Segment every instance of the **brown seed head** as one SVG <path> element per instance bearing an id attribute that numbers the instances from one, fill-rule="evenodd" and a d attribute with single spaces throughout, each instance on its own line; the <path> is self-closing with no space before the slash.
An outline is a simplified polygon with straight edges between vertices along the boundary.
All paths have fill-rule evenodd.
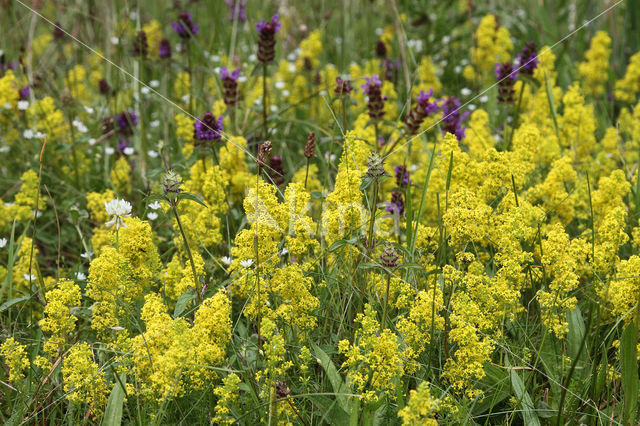
<path id="1" fill-rule="evenodd" d="M 313 131 L 309 133 L 306 144 L 304 150 L 304 154 L 307 159 L 309 159 L 315 156 L 316 140 L 315 134 Z"/>
<path id="2" fill-rule="evenodd" d="M 259 147 L 257 158 L 257 163 L 258 167 L 263 167 L 267 165 L 267 163 L 272 147 L 272 143 L 269 141 L 264 141 Z"/>

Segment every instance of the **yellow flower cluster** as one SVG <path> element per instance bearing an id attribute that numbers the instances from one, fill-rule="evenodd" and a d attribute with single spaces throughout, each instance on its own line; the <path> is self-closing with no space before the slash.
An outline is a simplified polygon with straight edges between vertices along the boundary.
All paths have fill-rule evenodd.
<path id="1" fill-rule="evenodd" d="M 438 422 L 433 418 L 437 411 L 438 401 L 433 398 L 430 391 L 428 382 L 423 382 L 418 385 L 417 390 L 411 390 L 407 406 L 398 412 L 398 416 L 402 419 L 402 424 L 408 426 L 416 426 L 420 425 L 427 426 L 437 426 Z"/>
<path id="2" fill-rule="evenodd" d="M 5 363 L 9 368 L 9 380 L 13 382 L 19 381 L 25 378 L 24 371 L 29 368 L 30 364 L 26 351 L 26 346 L 15 340 L 14 337 L 8 337 L 0 346 L 0 356 L 4 357 Z"/>
<path id="3" fill-rule="evenodd" d="M 46 305 L 44 311 L 44 317 L 40 320 L 39 324 L 43 331 L 52 333 L 50 337 L 44 344 L 44 351 L 54 358 L 58 355 L 64 353 L 64 346 L 67 342 L 69 334 L 75 329 L 77 317 L 70 312 L 73 307 L 79 306 L 81 299 L 80 287 L 71 280 L 64 279 L 55 284 L 54 288 L 46 292 Z"/>
<path id="4" fill-rule="evenodd" d="M 105 378 L 105 373 L 99 369 L 98 365 L 93 359 L 91 348 L 86 342 L 82 342 L 73 346 L 65 358 L 61 371 L 65 383 L 64 388 L 67 393 L 67 399 L 76 404 L 86 404 L 89 408 L 92 418 L 100 418 L 106 404 L 108 391 Z"/>
<path id="5" fill-rule="evenodd" d="M 611 52 L 611 39 L 606 31 L 598 31 L 591 41 L 590 48 L 585 54 L 586 61 L 579 64 L 578 69 L 580 75 L 584 82 L 584 85 L 594 97 L 602 96 L 605 91 L 605 84 L 608 80 L 609 61 Z"/>
<path id="6" fill-rule="evenodd" d="M 494 15 L 489 14 L 483 17 L 476 31 L 474 42 L 475 46 L 471 50 L 471 65 L 467 65 L 463 70 L 463 76 L 470 81 L 480 83 L 485 83 L 492 80 L 495 64 L 509 61 L 513 45 L 510 39 L 510 34 L 507 28 L 499 25 Z"/>

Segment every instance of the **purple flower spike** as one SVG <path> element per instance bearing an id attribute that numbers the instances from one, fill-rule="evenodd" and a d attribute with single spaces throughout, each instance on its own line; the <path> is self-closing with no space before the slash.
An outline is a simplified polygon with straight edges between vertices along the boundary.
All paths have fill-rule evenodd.
<path id="1" fill-rule="evenodd" d="M 232 106 L 236 104 L 238 100 L 238 85 L 237 81 L 240 75 L 240 69 L 238 68 L 234 69 L 230 74 L 228 68 L 223 66 L 220 70 L 220 77 L 222 81 L 223 91 L 223 95 L 225 104 Z"/>
<path id="2" fill-rule="evenodd" d="M 514 69 L 513 64 L 509 63 L 498 64 L 496 66 L 495 72 L 498 84 L 498 101 L 502 103 L 515 103 L 515 97 L 514 99 L 515 92 L 514 87 L 518 72 Z"/>
<path id="3" fill-rule="evenodd" d="M 20 99 L 24 100 L 29 98 L 30 94 L 30 89 L 29 85 L 26 85 L 26 86 L 19 90 L 19 95 Z"/>
<path id="4" fill-rule="evenodd" d="M 230 7 L 230 20 L 233 21 L 237 19 L 241 22 L 245 23 L 247 19 L 246 12 L 246 8 L 247 0 L 225 0 L 226 4 Z"/>
<path id="5" fill-rule="evenodd" d="M 468 117 L 471 112 L 467 111 L 461 114 L 460 111 L 460 102 L 458 98 L 452 96 L 443 100 L 444 102 L 441 108 L 442 108 L 443 117 L 441 121 L 441 125 L 443 133 L 449 133 L 454 134 L 459 141 L 465 137 L 466 127 L 462 126 L 462 124 Z"/>
<path id="6" fill-rule="evenodd" d="M 373 74 L 371 78 L 365 77 L 366 83 L 361 85 L 361 87 L 366 95 L 368 96 L 368 100 L 367 104 L 369 117 L 375 121 L 380 120 L 384 114 L 384 101 L 388 98 L 382 96 L 381 89 L 382 84 L 377 74 Z"/>
<path id="7" fill-rule="evenodd" d="M 517 59 L 519 67 L 519 73 L 525 74 L 532 75 L 534 69 L 536 69 L 539 63 L 536 43 L 533 41 L 528 42 L 523 49 L 522 53 L 517 56 Z"/>
<path id="8" fill-rule="evenodd" d="M 372 78 L 366 77 L 365 76 L 366 83 L 365 83 L 360 86 L 363 90 L 365 94 L 369 95 L 371 90 L 375 90 L 376 86 L 379 89 L 382 83 L 381 82 L 378 75 L 374 74 L 370 77 Z"/>
<path id="9" fill-rule="evenodd" d="M 404 202 L 402 193 L 398 192 L 393 192 L 392 194 L 391 201 L 385 203 L 387 207 L 385 208 L 386 212 L 393 214 L 402 215 L 404 212 Z"/>
<path id="10" fill-rule="evenodd" d="M 129 112 L 123 112 L 118 115 L 116 121 L 120 133 L 125 136 L 131 136 L 133 133 L 133 127 L 138 124 L 138 114 L 134 109 Z"/>
<path id="11" fill-rule="evenodd" d="M 196 117 L 196 121 L 194 124 L 194 143 L 196 146 L 201 144 L 206 141 L 217 140 L 221 138 L 221 132 L 223 128 L 223 116 L 221 116 L 216 120 L 215 116 L 210 112 L 206 112 L 202 119 Z"/>
<path id="12" fill-rule="evenodd" d="M 275 56 L 275 34 L 279 32 L 281 25 L 278 19 L 278 14 L 274 14 L 270 22 L 267 22 L 263 19 L 255 25 L 258 33 L 259 33 L 258 52 L 257 56 L 259 61 L 265 64 L 271 62 Z"/>
<path id="13" fill-rule="evenodd" d="M 171 24 L 175 33 L 176 33 L 182 38 L 187 39 L 194 35 L 198 34 L 199 30 L 199 23 L 193 23 L 192 18 L 190 13 L 186 12 L 179 13 L 178 22 L 172 22 Z"/>
<path id="14" fill-rule="evenodd" d="M 405 124 L 411 135 L 416 134 L 422 123 L 426 117 L 436 112 L 440 109 L 436 101 L 431 101 L 433 93 L 433 89 L 430 89 L 427 93 L 421 90 L 420 94 L 415 98 L 418 103 L 414 106 L 405 119 Z"/>
<path id="15" fill-rule="evenodd" d="M 411 183 L 411 179 L 409 177 L 409 172 L 406 167 L 407 166 L 401 165 L 399 165 L 394 168 L 396 181 L 397 186 L 402 188 L 407 186 Z"/>
<path id="16" fill-rule="evenodd" d="M 169 40 L 165 38 L 164 38 L 160 41 L 159 50 L 159 57 L 163 59 L 170 59 L 171 57 L 171 45 Z"/>

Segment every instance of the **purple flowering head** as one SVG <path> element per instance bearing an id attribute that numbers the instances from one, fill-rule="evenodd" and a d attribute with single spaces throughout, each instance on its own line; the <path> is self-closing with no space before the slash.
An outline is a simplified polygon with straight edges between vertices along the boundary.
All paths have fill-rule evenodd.
<path id="1" fill-rule="evenodd" d="M 241 22 L 245 23 L 247 19 L 246 12 L 246 8 L 247 0 L 225 0 L 226 4 L 230 7 L 230 20 L 233 21 L 237 19 Z"/>
<path id="2" fill-rule="evenodd" d="M 360 86 L 363 90 L 365 94 L 369 95 L 371 91 L 381 87 L 381 82 L 378 75 L 374 74 L 370 77 L 365 77 L 365 83 Z"/>
<path id="3" fill-rule="evenodd" d="M 256 24 L 256 29 L 258 33 L 263 34 L 269 34 L 274 35 L 272 34 L 278 33 L 281 27 L 281 23 L 279 21 L 279 15 L 275 13 L 272 17 L 270 22 L 266 22 L 263 18 L 262 20 Z"/>
<path id="4" fill-rule="evenodd" d="M 138 124 L 138 114 L 134 109 L 129 112 L 123 112 L 118 115 L 116 121 L 120 132 L 124 135 L 133 135 L 133 127 Z"/>
<path id="5" fill-rule="evenodd" d="M 335 94 L 340 96 L 345 95 L 347 95 L 352 91 L 351 84 L 350 80 L 343 80 L 340 76 L 336 77 L 336 86 L 334 90 Z"/>
<path id="6" fill-rule="evenodd" d="M 386 212 L 393 214 L 402 215 L 404 212 L 404 202 L 403 198 L 402 193 L 396 191 L 392 193 L 391 201 L 386 203 Z"/>
<path id="7" fill-rule="evenodd" d="M 512 103 L 516 101 L 514 97 L 515 93 L 514 87 L 518 72 L 511 63 L 498 64 L 496 66 L 495 72 L 498 85 L 498 101 L 502 103 Z"/>
<path id="8" fill-rule="evenodd" d="M 466 127 L 462 126 L 470 114 L 468 110 L 461 114 L 460 111 L 460 100 L 456 97 L 452 96 L 445 99 L 441 108 L 442 108 L 443 117 L 441 121 L 442 131 L 445 133 L 449 133 L 454 134 L 459 141 L 465 137 Z"/>
<path id="9" fill-rule="evenodd" d="M 220 69 L 220 76 L 221 80 L 227 80 L 235 82 L 239 78 L 240 74 L 240 69 L 238 68 L 234 69 L 230 74 L 229 72 L 228 67 L 224 66 Z"/>
<path id="10" fill-rule="evenodd" d="M 421 90 L 419 95 L 415 98 L 418 103 L 418 105 L 423 111 L 427 115 L 437 112 L 441 108 L 437 105 L 437 101 L 431 101 L 433 94 L 433 89 L 431 88 L 427 93 Z"/>
<path id="11" fill-rule="evenodd" d="M 167 59 L 171 58 L 172 53 L 171 52 L 171 45 L 169 40 L 165 38 L 164 38 L 160 41 L 159 50 L 159 57 L 163 59 Z"/>
<path id="12" fill-rule="evenodd" d="M 26 86 L 18 90 L 20 99 L 24 100 L 29 98 L 30 94 L 30 89 L 29 85 L 26 85 Z"/>
<path id="13" fill-rule="evenodd" d="M 199 24 L 192 21 L 191 13 L 185 12 L 181 12 L 178 18 L 178 22 L 172 22 L 171 25 L 175 33 L 179 35 L 182 38 L 187 39 L 194 35 L 198 34 L 199 30 Z"/>
<path id="14" fill-rule="evenodd" d="M 221 116 L 216 120 L 215 116 L 210 112 L 206 112 L 202 118 L 203 119 L 197 118 L 194 124 L 194 140 L 199 142 L 204 141 L 216 140 L 221 138 L 221 132 L 223 128 L 223 116 Z"/>
<path id="15" fill-rule="evenodd" d="M 528 42 L 523 49 L 522 53 L 517 56 L 517 60 L 519 65 L 519 71 L 524 74 L 533 74 L 533 70 L 536 69 L 539 63 L 538 57 L 537 46 L 534 41 Z"/>
<path id="16" fill-rule="evenodd" d="M 397 165 L 394 169 L 397 187 L 404 187 L 408 186 L 411 182 L 410 178 L 409 177 L 409 172 L 406 167 L 407 166 L 401 165 Z"/>
<path id="17" fill-rule="evenodd" d="M 509 63 L 496 63 L 496 68 L 495 66 L 494 72 L 498 81 L 499 82 L 504 79 L 512 80 L 516 80 L 518 72 L 517 68 L 514 68 L 513 64 Z"/>
<path id="18" fill-rule="evenodd" d="M 120 138 L 118 141 L 117 148 L 120 152 L 122 152 L 127 148 L 130 146 L 130 141 L 127 139 Z"/>

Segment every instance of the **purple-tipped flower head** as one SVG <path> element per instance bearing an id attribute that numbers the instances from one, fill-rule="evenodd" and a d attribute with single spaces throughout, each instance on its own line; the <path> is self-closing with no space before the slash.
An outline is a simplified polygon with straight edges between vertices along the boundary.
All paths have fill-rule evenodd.
<path id="1" fill-rule="evenodd" d="M 255 25 L 259 34 L 258 53 L 258 60 L 263 63 L 268 63 L 274 60 L 275 54 L 275 34 L 279 32 L 281 25 L 278 14 L 274 14 L 269 22 L 267 22 L 263 19 Z"/>
<path id="2" fill-rule="evenodd" d="M 133 129 L 138 123 L 138 116 L 136 110 L 132 110 L 129 112 L 123 112 L 118 115 L 116 121 L 118 126 L 118 130 L 121 134 L 125 136 L 129 136 L 133 135 Z"/>
<path id="3" fill-rule="evenodd" d="M 269 175 L 273 183 L 277 186 L 281 186 L 285 181 L 285 172 L 283 166 L 281 156 L 277 155 L 270 158 L 269 163 Z"/>
<path id="4" fill-rule="evenodd" d="M 392 193 L 391 201 L 386 203 L 387 206 L 385 210 L 390 213 L 400 215 L 404 214 L 404 202 L 402 193 L 396 191 Z"/>
<path id="5" fill-rule="evenodd" d="M 169 40 L 165 38 L 164 38 L 160 41 L 159 50 L 159 57 L 163 59 L 167 59 L 171 58 L 172 53 L 171 49 L 171 45 Z"/>
<path id="6" fill-rule="evenodd" d="M 409 172 L 406 167 L 407 166 L 401 165 L 397 165 L 394 169 L 396 181 L 397 186 L 401 188 L 407 187 L 411 182 L 410 178 L 409 177 Z"/>
<path id="7" fill-rule="evenodd" d="M 228 68 L 223 66 L 220 70 L 220 77 L 222 82 L 223 90 L 223 95 L 225 104 L 233 106 L 237 103 L 238 99 L 238 85 L 237 81 L 240 75 L 240 69 L 236 68 L 230 74 Z"/>
<path id="8" fill-rule="evenodd" d="M 517 59 L 520 73 L 525 74 L 532 75 L 534 69 L 536 69 L 539 63 L 536 43 L 533 41 L 528 42 L 523 49 L 522 53 L 517 56 Z"/>
<path id="9" fill-rule="evenodd" d="M 441 126 L 443 133 L 450 133 L 456 136 L 459 141 L 465 137 L 466 127 L 462 126 L 463 122 L 467 119 L 470 113 L 469 110 L 461 114 L 460 111 L 460 102 L 458 98 L 452 96 L 445 99 L 443 104 L 441 107 L 443 116 L 441 122 Z"/>
<path id="10" fill-rule="evenodd" d="M 372 120 L 378 120 L 382 118 L 384 114 L 384 102 L 387 98 L 382 96 L 381 90 L 382 84 L 377 74 L 373 74 L 370 78 L 365 76 L 366 83 L 360 86 L 368 97 L 368 114 Z"/>
<path id="11" fill-rule="evenodd" d="M 415 106 L 410 111 L 405 120 L 405 124 L 411 135 L 416 134 L 422 123 L 426 117 L 436 112 L 440 109 L 436 101 L 432 101 L 433 89 L 431 89 L 427 92 L 421 91 L 419 95 L 415 98 L 417 102 Z"/>
<path id="12" fill-rule="evenodd" d="M 29 98 L 30 94 L 30 89 L 29 85 L 26 85 L 18 91 L 20 99 L 25 100 Z"/>
<path id="13" fill-rule="evenodd" d="M 247 0 L 225 0 L 226 4 L 230 7 L 230 20 L 233 21 L 237 19 L 241 22 L 245 23 L 247 19 L 246 12 L 246 8 Z"/>
<path id="14" fill-rule="evenodd" d="M 350 93 L 352 89 L 350 80 L 344 80 L 340 77 L 336 77 L 336 86 L 334 90 L 335 94 L 339 96 L 348 96 Z"/>
<path id="15" fill-rule="evenodd" d="M 514 96 L 515 92 L 514 87 L 517 75 L 517 70 L 514 70 L 513 64 L 507 63 L 500 64 L 498 63 L 495 70 L 496 77 L 498 84 L 498 101 L 502 103 L 511 103 L 515 102 Z"/>
<path id="16" fill-rule="evenodd" d="M 198 34 L 199 24 L 192 21 L 191 13 L 186 12 L 181 12 L 178 18 L 178 22 L 172 22 L 171 24 L 175 33 L 177 33 L 182 39 L 187 39 L 194 35 Z"/>
<path id="17" fill-rule="evenodd" d="M 200 145 L 207 141 L 216 140 L 221 138 L 221 132 L 223 128 L 223 116 L 221 116 L 216 120 L 215 116 L 210 112 L 206 112 L 202 118 L 203 119 L 197 118 L 194 124 L 194 145 Z"/>

